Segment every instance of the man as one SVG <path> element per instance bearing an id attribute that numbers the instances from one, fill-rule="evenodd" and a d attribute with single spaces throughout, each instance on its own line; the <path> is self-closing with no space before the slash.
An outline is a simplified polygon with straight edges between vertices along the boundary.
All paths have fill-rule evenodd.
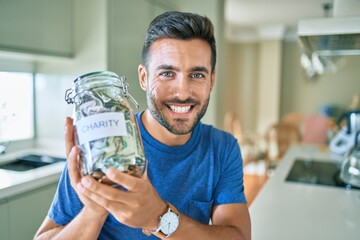
<path id="1" fill-rule="evenodd" d="M 83 177 L 78 169 L 79 148 L 75 147 L 72 120 L 67 117 L 65 133 L 68 165 L 63 172 L 58 189 L 48 215 L 35 236 L 39 239 L 55 238 L 64 239 L 164 239 L 244 239 L 250 239 L 250 219 L 243 190 L 242 161 L 239 147 L 234 136 L 199 122 L 206 111 L 215 79 L 216 48 L 213 27 L 209 19 L 195 14 L 176 12 L 166 12 L 153 20 L 146 35 L 142 53 L 142 63 L 138 68 L 139 79 L 141 87 L 146 92 L 148 108 L 137 116 L 148 165 L 143 177 L 137 178 L 113 169 L 107 170 L 106 174 L 109 179 L 126 189 L 118 189 L 100 183 L 89 177 Z"/>

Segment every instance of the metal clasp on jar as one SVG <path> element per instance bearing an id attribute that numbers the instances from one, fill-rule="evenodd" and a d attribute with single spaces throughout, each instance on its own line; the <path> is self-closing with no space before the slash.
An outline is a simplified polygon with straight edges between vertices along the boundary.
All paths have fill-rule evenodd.
<path id="1" fill-rule="evenodd" d="M 70 96 L 73 94 L 74 90 L 71 88 L 69 89 L 67 89 L 65 93 L 65 100 L 68 104 L 72 104 L 75 103 L 74 98 L 75 100 L 75 96 Z"/>
<path id="2" fill-rule="evenodd" d="M 125 83 L 126 78 L 127 77 L 123 76 L 121 77 L 120 78 L 122 87 L 121 85 L 122 90 L 123 88 L 124 97 L 127 99 L 131 98 L 130 99 L 135 105 L 138 110 L 139 106 L 137 102 L 132 96 L 129 92 L 129 87 L 128 83 Z"/>

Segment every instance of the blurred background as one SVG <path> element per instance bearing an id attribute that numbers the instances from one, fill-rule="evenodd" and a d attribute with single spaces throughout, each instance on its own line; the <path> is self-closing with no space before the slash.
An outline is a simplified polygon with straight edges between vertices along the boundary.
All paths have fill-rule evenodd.
<path id="1" fill-rule="evenodd" d="M 331 16 L 333 10 L 323 7 L 334 2 L 330 0 L 315 0 L 295 1 L 275 0 L 268 4 L 263 0 L 246 1 L 242 0 L 215 0 L 181 1 L 141 0 L 129 1 L 123 0 L 109 1 L 101 0 L 94 1 L 76 0 L 52 1 L 0 0 L 0 7 L 0 72 L 19 72 L 33 74 L 34 94 L 33 99 L 25 100 L 19 90 L 23 85 L 15 83 L 14 89 L 8 90 L 3 86 L 0 90 L 2 95 L 7 92 L 22 102 L 34 101 L 33 114 L 29 113 L 30 126 L 34 124 L 34 138 L 62 138 L 64 117 L 71 114 L 72 106 L 65 103 L 64 92 L 71 87 L 74 79 L 81 75 L 92 71 L 109 70 L 126 76 L 130 86 L 130 90 L 140 104 L 139 112 L 146 107 L 145 95 L 138 85 L 137 71 L 144 34 L 150 21 L 159 13 L 169 10 L 177 10 L 195 12 L 209 17 L 215 25 L 219 55 L 218 60 L 216 86 L 212 94 L 210 107 L 204 121 L 220 128 L 224 128 L 224 116 L 229 111 L 240 119 L 242 134 L 263 134 L 269 125 L 278 121 L 288 113 L 316 114 L 323 113 L 335 118 L 349 107 L 355 95 L 359 95 L 360 83 L 358 79 L 360 55 L 350 55 L 334 57 L 315 66 L 304 60 L 304 51 L 298 38 L 297 29 L 299 20 L 318 17 Z M 1 99 L 0 116 L 10 111 L 11 104 L 5 99 Z M 7 78 L 1 75 L 1 82 L 11 82 Z"/>
<path id="2" fill-rule="evenodd" d="M 131 93 L 141 105 L 135 112 L 144 110 L 146 106 L 145 94 L 138 85 L 137 67 L 141 61 L 141 49 L 146 30 L 151 20 L 160 13 L 171 10 L 187 11 L 209 16 L 215 27 L 218 51 L 217 76 L 208 111 L 202 121 L 230 132 L 239 140 L 245 161 L 263 158 L 281 158 L 289 143 L 281 151 L 277 140 L 269 135 L 275 125 L 285 121 L 297 126 L 300 135 L 296 142 L 328 144 L 336 131 L 337 121 L 346 111 L 359 108 L 360 80 L 359 0 L 273 0 L 270 5 L 266 0 L 199 0 L 195 1 L 155 0 L 61 0 L 0 0 L 0 143 L 10 151 L 35 146 L 37 142 L 62 141 L 64 118 L 72 115 L 73 105 L 68 105 L 64 99 L 65 91 L 72 87 L 74 79 L 88 72 L 109 70 L 127 78 Z M 350 24 L 337 21 L 341 17 L 348 17 Z M 307 136 L 316 129 L 314 136 Z M 311 19 L 324 21 L 319 23 Z"/>
<path id="3" fill-rule="evenodd" d="M 315 146 L 322 151 L 331 150 L 341 156 L 352 147 L 355 133 L 360 129 L 360 1 L 354 0 L 188 0 L 0 0 L 0 161 L 9 161 L 11 154 L 24 149 L 35 149 L 41 146 L 51 150 L 59 150 L 64 158 L 63 144 L 64 124 L 65 116 L 72 116 L 73 106 L 65 102 L 65 91 L 70 88 L 77 77 L 90 72 L 108 70 L 126 77 L 130 87 L 130 92 L 140 104 L 140 108 L 133 111 L 139 112 L 146 108 L 146 98 L 138 83 L 137 68 L 141 61 L 141 50 L 146 30 L 151 20 L 160 13 L 171 10 L 187 11 L 205 15 L 211 19 L 215 28 L 218 54 L 216 83 L 212 93 L 209 107 L 203 121 L 230 132 L 238 139 L 244 159 L 245 189 L 250 206 L 255 197 L 292 144 L 297 143 Z M 9 233 L 17 239 L 19 221 L 33 215 L 33 224 L 24 235 L 28 236 L 33 234 L 44 217 L 52 198 L 61 169 L 61 165 L 49 182 L 39 179 L 39 173 L 30 171 L 23 175 L 9 171 L 0 170 L 0 221 L 1 233 L 13 225 Z M 29 198 L 17 197 L 13 189 L 20 189 L 17 180 L 30 183 L 29 177 L 43 186 L 52 182 L 40 212 L 27 213 Z M 23 210 L 16 205 L 11 209 L 12 196 L 16 199 L 24 199 Z M 7 215 L 12 216 L 14 211 L 18 216 L 13 223 L 8 223 Z M 39 204 L 37 195 L 32 195 L 32 204 Z M 22 227 L 29 227 L 29 220 L 24 221 Z M 23 186 L 25 191 L 34 189 Z"/>

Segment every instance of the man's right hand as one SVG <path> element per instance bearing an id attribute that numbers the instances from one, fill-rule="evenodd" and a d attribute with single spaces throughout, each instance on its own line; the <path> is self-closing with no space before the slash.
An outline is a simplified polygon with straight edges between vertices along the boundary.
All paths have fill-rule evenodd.
<path id="1" fill-rule="evenodd" d="M 105 217 L 109 212 L 104 208 L 88 198 L 78 190 L 82 188 L 81 181 L 83 177 L 81 173 L 80 163 L 80 159 L 79 155 L 80 151 L 78 147 L 76 147 L 75 142 L 74 130 L 73 123 L 73 119 L 67 116 L 65 126 L 65 140 L 66 154 L 68 161 L 68 169 L 70 181 L 73 188 L 77 194 L 84 206 L 83 211 L 87 211 L 91 217 Z"/>
<path id="2" fill-rule="evenodd" d="M 60 225 L 55 222 L 47 215 L 37 232 L 34 239 L 51 239 L 55 238 L 60 239 L 98 239 L 99 234 L 108 214 L 108 211 L 81 193 L 81 181 L 83 177 L 81 173 L 79 153 L 80 151 L 75 144 L 73 121 L 70 117 L 67 117 L 65 124 L 65 139 L 66 155 L 68 163 L 68 172 L 72 188 L 74 189 L 84 206 L 81 212 L 70 222 L 65 225 Z M 71 203 L 69 203 L 71 209 Z"/>

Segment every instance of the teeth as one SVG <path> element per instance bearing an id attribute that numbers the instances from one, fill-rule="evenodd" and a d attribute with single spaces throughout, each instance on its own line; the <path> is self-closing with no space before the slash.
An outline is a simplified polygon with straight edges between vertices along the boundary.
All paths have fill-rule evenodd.
<path id="1" fill-rule="evenodd" d="M 176 113 L 185 113 L 189 111 L 191 107 L 189 106 L 181 106 L 183 107 L 177 106 L 170 106 L 170 107 L 172 110 L 173 111 Z"/>

